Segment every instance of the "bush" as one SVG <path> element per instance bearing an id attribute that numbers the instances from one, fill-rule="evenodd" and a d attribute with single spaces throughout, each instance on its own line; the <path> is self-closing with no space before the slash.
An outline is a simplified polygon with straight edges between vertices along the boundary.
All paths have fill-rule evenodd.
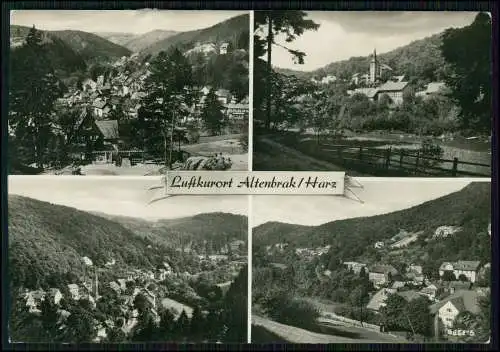
<path id="1" fill-rule="evenodd" d="M 267 313 L 272 319 L 284 324 L 292 325 L 303 328 L 310 328 L 316 325 L 316 320 L 319 316 L 319 310 L 312 304 L 301 299 L 292 298 L 285 293 L 281 293 L 264 301 L 263 307 Z"/>
<path id="2" fill-rule="evenodd" d="M 435 144 L 432 139 L 425 139 L 422 143 L 419 152 L 422 157 L 426 158 L 432 158 L 439 159 L 443 157 L 444 151 L 439 144 Z M 439 163 L 439 161 L 428 159 L 422 159 L 420 164 L 423 168 L 430 167 L 434 166 Z"/>

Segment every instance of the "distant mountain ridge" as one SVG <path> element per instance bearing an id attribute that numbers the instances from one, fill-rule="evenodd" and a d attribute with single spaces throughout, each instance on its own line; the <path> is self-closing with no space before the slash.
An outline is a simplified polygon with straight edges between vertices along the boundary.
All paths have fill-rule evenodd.
<path id="1" fill-rule="evenodd" d="M 193 47 L 198 42 L 202 43 L 213 42 L 227 42 L 236 43 L 239 37 L 243 33 L 248 33 L 249 27 L 249 14 L 243 14 L 229 19 L 207 28 L 179 33 L 158 41 L 142 49 L 141 54 L 146 55 L 155 55 L 162 51 L 165 51 L 174 46 L 181 47 L 185 51 Z"/>
<path id="2" fill-rule="evenodd" d="M 95 33 L 98 35 L 114 43 L 124 47 L 128 49 L 134 53 L 138 53 L 148 46 L 152 45 L 157 42 L 173 36 L 178 34 L 179 32 L 175 31 L 163 30 L 153 30 L 142 34 L 124 33 Z"/>
<path id="3" fill-rule="evenodd" d="M 187 246 L 194 249 L 202 249 L 206 241 L 211 243 L 211 247 L 214 252 L 220 251 L 226 245 L 230 242 L 238 240 L 247 241 L 247 218 L 246 216 L 220 212 L 214 212 L 172 219 L 163 219 L 154 221 L 122 216 L 117 216 L 102 214 L 101 216 L 116 222 L 135 233 L 145 237 L 152 241 L 175 247 L 183 247 Z"/>
<path id="4" fill-rule="evenodd" d="M 78 55 L 88 64 L 98 61 L 113 61 L 123 56 L 127 56 L 131 54 L 130 50 L 107 40 L 94 34 L 82 31 L 74 30 L 48 31 L 37 28 L 51 41 L 61 41 L 75 53 L 68 53 L 68 55 Z M 24 26 L 10 25 L 11 39 L 15 38 L 19 41 L 28 35 L 30 28 Z"/>
<path id="5" fill-rule="evenodd" d="M 471 246 L 476 250 L 475 241 L 481 241 L 480 246 L 486 245 L 487 233 L 487 227 L 491 217 L 491 184 L 487 182 L 476 182 L 470 184 L 461 190 L 410 208 L 386 214 L 333 221 L 319 226 L 304 226 L 272 222 L 259 225 L 253 229 L 253 243 L 256 247 L 285 242 L 298 247 L 313 247 L 329 245 L 333 246 L 333 252 L 347 260 L 365 256 L 372 251 L 375 242 L 389 239 L 403 229 L 409 232 L 423 231 L 422 237 L 430 241 L 436 229 L 442 225 L 459 226 L 463 229 L 457 239 L 448 238 L 437 247 L 444 251 L 453 249 L 454 257 L 446 260 L 458 260 L 471 255 Z M 490 250 L 486 248 L 481 248 L 483 254 L 474 254 L 478 257 L 485 256 Z M 483 233 L 483 237 L 478 240 L 477 233 Z M 430 249 L 434 245 L 432 241 L 427 243 Z"/>
<path id="6" fill-rule="evenodd" d="M 227 244 L 225 241 L 235 238 L 246 239 L 246 217 L 225 213 L 202 214 L 157 224 L 137 219 L 111 216 L 107 218 L 66 206 L 57 205 L 17 195 L 9 195 L 8 208 L 9 252 L 9 263 L 11 279 L 14 286 L 38 287 L 41 282 L 47 283 L 51 278 L 63 276 L 69 273 L 73 275 L 81 275 L 83 271 L 82 257 L 87 256 L 98 266 L 102 266 L 112 258 L 120 269 L 133 268 L 151 269 L 162 264 L 166 257 L 174 261 L 187 254 L 178 253 L 175 247 L 181 244 L 189 244 L 193 247 L 201 247 L 205 239 L 212 240 L 214 250 Z"/>
<path id="7" fill-rule="evenodd" d="M 377 53 L 377 57 L 381 63 L 386 64 L 392 68 L 396 74 L 405 74 L 411 77 L 419 76 L 423 76 L 431 80 L 440 80 L 445 73 L 446 64 L 440 50 L 443 32 L 425 38 L 413 41 L 408 44 L 384 53 Z M 333 75 L 339 78 L 350 79 L 354 73 L 367 73 L 369 70 L 369 66 L 371 58 L 371 53 L 366 56 L 354 57 L 344 60 L 333 62 L 321 68 L 310 71 L 301 71 L 276 67 L 274 69 L 278 72 L 287 75 L 294 75 L 300 78 L 308 79 Z M 374 48 L 367 48 L 367 52 L 372 52 Z M 307 62 L 307 55 L 305 58 Z"/>

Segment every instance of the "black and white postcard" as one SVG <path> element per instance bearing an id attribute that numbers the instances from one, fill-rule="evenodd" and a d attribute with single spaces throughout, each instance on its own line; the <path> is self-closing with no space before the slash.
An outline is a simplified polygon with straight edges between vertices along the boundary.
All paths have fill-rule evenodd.
<path id="1" fill-rule="evenodd" d="M 491 176 L 492 63 L 491 59 L 492 31 L 490 15 L 486 13 L 423 11 L 419 12 L 329 11 L 255 11 L 254 66 L 254 120 L 253 171 L 348 171 L 352 176 L 487 177 Z"/>
<path id="2" fill-rule="evenodd" d="M 363 189 L 356 189 L 357 199 L 329 196 L 258 196 L 253 198 L 252 215 L 252 342 L 325 343 L 438 343 L 448 342 L 485 343 L 490 339 L 491 296 L 491 184 L 487 181 L 472 182 L 464 179 L 386 179 L 363 179 Z"/>
<path id="3" fill-rule="evenodd" d="M 155 181 L 147 177 L 134 179 L 101 177 L 18 177 L 9 179 L 9 253 L 10 297 L 9 338 L 11 342 L 78 343 L 102 342 L 107 343 L 154 342 L 199 343 L 247 343 L 248 297 L 247 241 L 248 235 L 247 214 L 248 202 L 246 196 L 184 196 L 162 199 L 160 190 L 154 189 Z"/>
<path id="4" fill-rule="evenodd" d="M 88 175 L 156 175 L 172 169 L 205 170 L 248 170 L 248 152 L 249 70 L 248 63 L 249 41 L 249 12 L 144 10 L 105 10 L 21 10 L 11 11 L 10 35 L 9 104 L 9 174 Z"/>

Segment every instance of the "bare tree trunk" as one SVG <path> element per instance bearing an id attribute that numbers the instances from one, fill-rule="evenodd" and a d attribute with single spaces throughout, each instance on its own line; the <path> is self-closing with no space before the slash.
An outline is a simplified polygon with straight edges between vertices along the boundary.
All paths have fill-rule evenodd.
<path id="1" fill-rule="evenodd" d="M 269 12 L 268 19 L 268 24 L 267 47 L 267 77 L 266 112 L 266 121 L 265 125 L 266 129 L 270 129 L 271 123 L 271 86 L 272 82 L 271 78 L 272 70 L 272 65 L 271 61 L 272 55 L 272 44 L 273 40 L 272 21 L 272 17 L 271 12 Z"/>
<path id="2" fill-rule="evenodd" d="M 170 142 L 169 159 L 169 167 L 173 166 L 172 165 L 172 158 L 173 140 L 174 133 L 175 119 L 175 113 L 174 111 L 172 118 L 171 133 L 170 138 Z"/>
<path id="3" fill-rule="evenodd" d="M 167 161 L 167 133 L 164 129 L 163 133 L 164 141 L 164 162 L 166 168 L 168 166 Z"/>

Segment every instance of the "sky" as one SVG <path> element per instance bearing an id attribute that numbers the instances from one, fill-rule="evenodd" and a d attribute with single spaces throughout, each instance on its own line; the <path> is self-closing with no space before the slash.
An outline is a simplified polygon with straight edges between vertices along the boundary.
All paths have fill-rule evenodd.
<path id="1" fill-rule="evenodd" d="M 48 176 L 8 176 L 8 193 L 24 196 L 52 203 L 71 207 L 86 211 L 98 212 L 115 215 L 139 218 L 150 220 L 178 218 L 204 213 L 223 212 L 248 216 L 248 197 L 244 195 L 191 196 L 177 196 L 150 203 L 153 199 L 157 199 L 163 195 L 164 189 L 149 190 L 150 187 L 161 185 L 161 179 L 157 177 L 102 177 Z"/>
<path id="2" fill-rule="evenodd" d="M 406 209 L 460 190 L 471 182 L 466 179 L 438 179 L 434 178 L 420 179 L 413 178 L 399 179 L 392 178 L 368 179 L 357 178 L 364 188 L 352 188 L 357 197 L 365 203 L 360 203 L 352 195 L 348 197 L 336 196 L 311 196 L 301 195 L 263 196 L 253 197 L 251 221 L 253 227 L 270 221 L 304 225 L 318 225 L 337 220 L 357 217 L 372 216 Z"/>
<path id="3" fill-rule="evenodd" d="M 322 67 L 330 63 L 347 59 L 358 56 L 368 56 L 376 47 L 377 53 L 384 53 L 408 44 L 415 40 L 422 39 L 451 27 L 463 27 L 472 23 L 477 12 L 454 12 L 450 11 L 430 12 L 412 12 L 388 11 L 384 12 L 368 11 L 310 11 L 306 17 L 321 25 L 317 31 L 307 31 L 291 43 L 286 43 L 283 36 L 277 36 L 277 42 L 290 48 L 306 52 L 305 63 L 302 65 L 293 63 L 290 54 L 280 47 L 274 46 L 272 54 L 273 65 L 278 67 L 304 71 L 311 71 Z"/>
<path id="4" fill-rule="evenodd" d="M 68 29 L 85 31 L 94 33 L 101 32 L 134 33 L 139 34 L 158 29 L 176 31 L 190 31 L 210 27 L 218 23 L 249 11 L 210 11 L 164 10 L 144 9 L 142 10 L 15 10 L 11 11 L 11 25 L 34 26 L 43 30 L 64 30 Z"/>

